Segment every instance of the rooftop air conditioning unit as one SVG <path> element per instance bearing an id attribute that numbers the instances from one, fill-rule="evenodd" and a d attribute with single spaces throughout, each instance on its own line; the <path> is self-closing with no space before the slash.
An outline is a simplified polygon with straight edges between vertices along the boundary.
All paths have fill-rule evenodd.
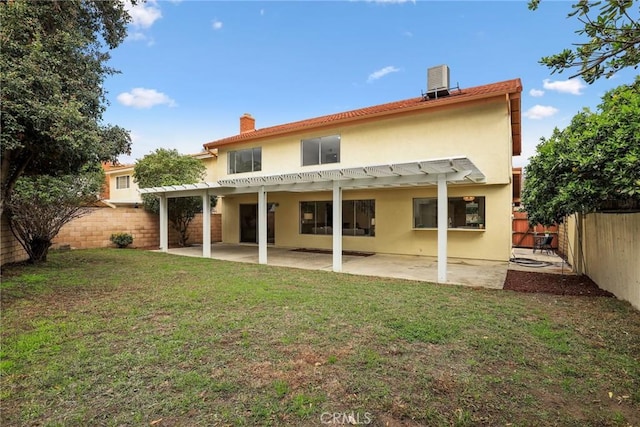
<path id="1" fill-rule="evenodd" d="M 449 94 L 448 90 L 450 86 L 450 75 L 449 68 L 446 64 L 427 69 L 427 94 L 431 95 L 431 97 L 445 96 Z"/>

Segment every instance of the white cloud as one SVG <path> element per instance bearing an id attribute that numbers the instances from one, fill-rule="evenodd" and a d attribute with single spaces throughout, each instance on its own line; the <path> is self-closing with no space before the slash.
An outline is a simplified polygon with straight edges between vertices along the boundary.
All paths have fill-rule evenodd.
<path id="1" fill-rule="evenodd" d="M 262 16 L 265 15 L 265 9 L 261 9 L 260 11 L 260 15 Z"/>
<path id="2" fill-rule="evenodd" d="M 413 33 L 409 31 L 404 31 L 403 34 L 404 36 L 409 37 L 413 37 Z"/>
<path id="3" fill-rule="evenodd" d="M 212 28 L 215 30 L 219 30 L 223 27 L 223 23 L 217 19 L 212 21 Z"/>
<path id="4" fill-rule="evenodd" d="M 557 91 L 561 93 L 567 93 L 575 95 L 581 95 L 583 90 L 586 86 L 581 80 L 577 79 L 572 79 L 561 81 L 550 81 L 549 79 L 545 79 L 543 82 L 544 89 Z"/>
<path id="5" fill-rule="evenodd" d="M 163 93 L 159 92 L 154 89 L 139 88 L 135 88 L 128 92 L 123 92 L 117 96 L 117 100 L 122 104 L 126 106 L 142 109 L 150 108 L 156 105 L 160 105 L 165 104 L 171 107 L 176 105 L 175 101 Z"/>
<path id="6" fill-rule="evenodd" d="M 400 71 L 397 67 L 393 66 L 387 66 L 370 74 L 368 77 L 367 82 L 371 83 L 372 82 L 385 76 L 386 75 L 391 73 Z"/>
<path id="7" fill-rule="evenodd" d="M 553 116 L 559 111 L 557 108 L 551 106 L 535 105 L 525 112 L 524 115 L 526 118 L 537 120 Z"/>
<path id="8" fill-rule="evenodd" d="M 127 40 L 136 41 L 146 41 L 147 46 L 152 46 L 156 43 L 155 42 L 154 38 L 149 36 L 142 32 L 138 31 L 135 31 L 128 34 Z"/>
<path id="9" fill-rule="evenodd" d="M 142 41 L 147 40 L 147 36 L 143 33 L 138 31 L 135 31 L 128 34 L 128 38 L 131 40 L 138 41 Z"/>
<path id="10" fill-rule="evenodd" d="M 126 2 L 125 7 L 132 19 L 131 23 L 134 27 L 146 29 L 151 27 L 154 23 L 154 22 L 162 17 L 161 11 L 157 4 L 157 0 L 149 0 L 146 2 L 141 2 L 132 7 L 131 2 Z"/>
<path id="11" fill-rule="evenodd" d="M 531 89 L 529 92 L 530 96 L 535 97 L 541 97 L 543 96 L 545 92 L 543 90 L 535 89 Z"/>

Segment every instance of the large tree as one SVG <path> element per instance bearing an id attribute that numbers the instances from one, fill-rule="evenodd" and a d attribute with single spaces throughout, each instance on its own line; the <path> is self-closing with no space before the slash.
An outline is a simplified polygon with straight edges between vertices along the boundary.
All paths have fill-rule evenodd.
<path id="1" fill-rule="evenodd" d="M 525 171 L 525 180 L 522 199 L 529 216 L 530 222 L 548 225 L 562 220 L 567 214 L 586 213 L 614 206 L 640 207 L 640 119 L 640 75 L 632 84 L 619 86 L 604 95 L 596 113 L 586 109 L 574 116 L 569 126 L 563 130 L 555 129 L 549 140 L 543 138 Z"/>
<path id="2" fill-rule="evenodd" d="M 117 47 L 126 37 L 126 25 L 130 18 L 120 0 L 49 0 L 45 1 L 13 0 L 0 2 L 0 121 L 1 169 L 0 214 L 19 177 L 26 175 L 44 175 L 59 176 L 76 173 L 88 163 L 98 164 L 103 161 L 115 161 L 120 154 L 130 152 L 130 136 L 124 129 L 101 123 L 106 104 L 103 82 L 105 77 L 116 72 L 106 65 L 109 58 L 108 50 Z"/>
<path id="3" fill-rule="evenodd" d="M 581 36 L 585 36 L 586 40 L 575 44 L 573 49 L 565 49 L 561 52 L 553 55 L 541 58 L 540 62 L 548 67 L 554 72 L 561 72 L 568 69 L 578 69 L 570 78 L 581 76 L 587 83 L 592 83 L 602 76 L 609 77 L 621 69 L 629 66 L 637 68 L 640 63 L 640 5 L 634 0 L 579 0 L 573 5 L 568 17 L 576 17 L 584 27 L 575 32 Z M 533 10 L 537 9 L 541 0 L 529 0 L 529 8 Z"/>
<path id="4" fill-rule="evenodd" d="M 177 150 L 160 148 L 137 161 L 134 170 L 134 179 L 140 188 L 154 187 L 194 183 L 202 181 L 205 175 L 205 166 L 201 161 L 191 156 L 180 154 Z M 179 246 L 185 246 L 188 239 L 187 228 L 197 213 L 202 212 L 202 200 L 197 197 L 182 197 L 168 199 L 168 218 L 171 225 L 179 234 Z M 159 213 L 159 202 L 157 196 L 146 194 L 142 194 L 145 209 L 154 213 Z"/>
<path id="5" fill-rule="evenodd" d="M 30 263 L 45 262 L 53 239 L 65 224 L 88 213 L 87 205 L 98 201 L 97 197 L 104 182 L 105 175 L 101 168 L 97 167 L 92 170 L 86 169 L 77 174 L 54 177 L 48 175 L 30 176 L 22 176 L 16 182 L 12 196 L 7 202 L 9 208 L 11 229 L 16 238 L 28 254 Z"/>

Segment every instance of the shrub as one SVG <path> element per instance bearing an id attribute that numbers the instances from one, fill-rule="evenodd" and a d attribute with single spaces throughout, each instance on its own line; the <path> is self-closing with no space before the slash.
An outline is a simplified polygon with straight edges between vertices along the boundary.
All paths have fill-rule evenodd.
<path id="1" fill-rule="evenodd" d="M 115 244 L 119 248 L 124 248 L 131 244 L 133 241 L 133 237 L 131 234 L 127 233 L 113 233 L 110 238 L 111 242 Z"/>

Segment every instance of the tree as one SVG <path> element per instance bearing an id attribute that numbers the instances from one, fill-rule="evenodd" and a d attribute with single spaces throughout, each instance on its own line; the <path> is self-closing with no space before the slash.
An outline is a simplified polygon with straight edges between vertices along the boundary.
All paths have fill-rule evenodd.
<path id="1" fill-rule="evenodd" d="M 6 202 L 10 213 L 10 226 L 13 234 L 28 254 L 30 263 L 46 262 L 47 255 L 53 239 L 59 232 L 63 225 L 88 213 L 87 204 L 97 201 L 97 196 L 104 181 L 104 173 L 101 169 L 85 170 L 79 174 L 54 177 L 46 175 L 34 176 L 23 176 L 17 180 L 11 199 Z"/>
<path id="2" fill-rule="evenodd" d="M 578 0 L 568 17 L 576 17 L 585 27 L 575 32 L 587 37 L 587 42 L 577 43 L 574 50 L 566 49 L 557 54 L 541 58 L 540 62 L 555 72 L 561 73 L 564 69 L 579 68 L 578 72 L 569 77 L 581 76 L 587 83 L 591 84 L 602 76 L 609 77 L 621 69 L 630 66 L 637 68 L 640 63 L 640 23 L 638 13 L 640 7 L 633 8 L 637 3 L 633 0 L 608 0 L 600 1 Z M 538 8 L 540 0 L 529 0 L 529 9 L 534 10 Z M 594 8 L 599 11 L 597 16 L 593 17 Z"/>
<path id="3" fill-rule="evenodd" d="M 116 71 L 106 66 L 110 54 L 104 50 L 116 48 L 126 37 L 126 26 L 130 18 L 120 0 L 59 0 L 41 1 L 15 0 L 0 2 L 0 73 L 1 125 L 0 142 L 1 147 L 0 214 L 20 176 L 43 175 L 60 176 L 77 173 L 88 163 L 98 164 L 103 161 L 115 161 L 120 154 L 129 152 L 131 140 L 128 132 L 120 127 L 102 124 L 102 114 L 107 105 L 103 85 L 104 77 Z"/>
<path id="4" fill-rule="evenodd" d="M 133 178 L 141 188 L 184 184 L 200 182 L 204 179 L 205 167 L 202 162 L 188 155 L 181 155 L 177 150 L 160 148 L 154 152 L 145 156 L 135 164 Z M 185 246 L 188 239 L 187 229 L 189 224 L 194 218 L 196 213 L 202 212 L 202 200 L 197 197 L 182 197 L 169 199 L 168 206 L 168 218 L 171 225 L 179 234 L 179 246 Z M 159 213 L 159 200 L 155 195 L 142 194 L 145 209 L 154 213 Z"/>
<path id="5" fill-rule="evenodd" d="M 569 126 L 563 130 L 554 129 L 552 136 L 548 139 L 543 138 L 525 171 L 525 180 L 522 199 L 528 213 L 530 222 L 548 225 L 561 222 L 565 216 L 575 213 L 586 213 L 605 208 L 614 202 L 618 205 L 631 207 L 640 205 L 640 108 L 640 75 L 632 84 L 619 86 L 604 95 L 596 113 L 586 109 L 574 116 Z"/>

